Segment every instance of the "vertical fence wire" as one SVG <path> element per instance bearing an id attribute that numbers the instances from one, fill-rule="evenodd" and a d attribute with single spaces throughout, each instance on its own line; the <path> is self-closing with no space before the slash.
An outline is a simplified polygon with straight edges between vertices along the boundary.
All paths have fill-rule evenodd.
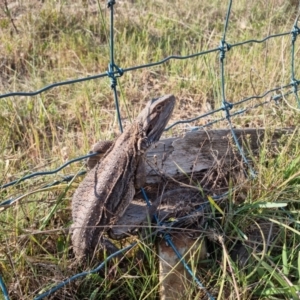
<path id="1" fill-rule="evenodd" d="M 223 110 L 225 111 L 225 116 L 228 122 L 231 132 L 232 136 L 241 156 L 243 160 L 249 169 L 251 178 L 255 178 L 255 173 L 252 168 L 248 161 L 242 148 L 235 133 L 232 125 L 230 111 L 233 107 L 233 104 L 229 102 L 226 100 L 225 85 L 225 66 L 224 68 L 226 54 L 231 48 L 230 43 L 229 45 L 226 41 L 226 36 L 228 28 L 229 19 L 232 5 L 232 0 L 230 0 L 229 3 L 227 13 L 226 15 L 224 28 L 223 37 L 220 44 L 220 70 L 221 92 Z M 246 175 L 247 177 L 247 174 L 245 170 Z"/>
<path id="2" fill-rule="evenodd" d="M 2 278 L 2 277 L 0 273 L 0 287 L 2 291 L 4 298 L 4 300 L 9 300 L 9 297 L 7 289 L 5 284 Z"/>
<path id="3" fill-rule="evenodd" d="M 121 133 L 123 132 L 123 128 L 121 119 L 121 115 L 119 105 L 117 90 L 117 76 L 115 76 L 115 72 L 116 70 L 119 77 L 123 75 L 123 74 L 122 70 L 115 65 L 114 58 L 114 10 L 115 0 L 109 0 L 108 3 L 108 7 L 110 10 L 110 39 L 109 43 L 110 47 L 110 61 L 108 71 L 108 77 L 110 78 L 111 82 L 111 87 L 113 91 L 115 103 L 115 107 L 116 109 L 119 127 Z"/>
<path id="4" fill-rule="evenodd" d="M 299 80 L 296 80 L 295 75 L 295 44 L 297 37 L 300 33 L 300 29 L 298 26 L 298 25 L 299 15 L 295 22 L 291 33 L 292 35 L 291 57 L 291 81 L 293 92 L 295 96 L 298 106 L 299 109 L 300 105 L 300 100 L 298 94 L 298 90 Z"/>

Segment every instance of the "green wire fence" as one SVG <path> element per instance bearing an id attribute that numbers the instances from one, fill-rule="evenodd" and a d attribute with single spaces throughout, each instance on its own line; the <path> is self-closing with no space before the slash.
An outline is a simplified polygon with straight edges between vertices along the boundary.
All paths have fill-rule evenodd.
<path id="1" fill-rule="evenodd" d="M 200 115 L 195 118 L 186 120 L 179 120 L 169 126 L 166 130 L 183 123 L 189 123 L 194 121 L 224 111 L 224 117 L 212 121 L 202 126 L 193 128 L 193 130 L 212 125 L 223 120 L 227 120 L 231 132 L 236 145 L 244 161 L 248 167 L 250 178 L 255 177 L 255 172 L 249 164 L 245 155 L 243 149 L 239 143 L 234 131 L 231 119 L 236 115 L 243 114 L 250 110 L 274 101 L 276 103 L 287 95 L 294 94 L 296 101 L 300 108 L 300 102 L 298 93 L 300 80 L 295 77 L 295 51 L 297 38 L 300 33 L 298 22 L 299 17 L 296 19 L 290 32 L 281 33 L 270 35 L 260 40 L 254 39 L 231 44 L 226 41 L 226 35 L 228 27 L 232 5 L 232 0 L 229 1 L 222 38 L 218 47 L 204 51 L 185 56 L 175 55 L 171 55 L 159 61 L 131 67 L 123 69 L 115 64 L 114 55 L 114 10 L 115 0 L 109 0 L 107 4 L 110 11 L 110 58 L 107 72 L 87 77 L 71 80 L 54 83 L 32 92 L 13 92 L 0 95 L 0 99 L 15 96 L 33 96 L 58 87 L 101 78 L 109 78 L 111 83 L 111 88 L 113 92 L 119 124 L 120 131 L 123 131 L 117 91 L 117 78 L 121 76 L 126 72 L 160 65 L 173 60 L 185 60 L 209 54 L 215 52 L 219 52 L 220 58 L 220 75 L 221 97 L 222 106 L 207 113 Z M 225 78 L 225 60 L 226 56 L 234 47 L 238 47 L 246 44 L 255 43 L 259 44 L 264 43 L 268 40 L 291 35 L 291 81 L 282 86 L 278 86 L 268 90 L 264 94 L 247 97 L 242 99 L 232 104 L 226 100 Z M 72 281 L 76 279 L 99 271 L 106 263 L 109 260 L 120 253 L 124 253 L 136 245 L 132 244 L 107 258 L 107 260 L 100 264 L 96 269 L 78 274 L 58 284 L 48 291 L 36 297 L 35 300 L 39 300 L 45 298 Z M 0 190 L 6 189 L 7 187 L 18 184 L 26 180 L 36 176 L 42 176 L 57 173 L 68 165 L 75 162 L 96 154 L 94 153 L 73 159 L 53 171 L 38 172 L 30 174 L 19 179 L 0 186 Z M 166 241 L 173 249 L 198 286 L 204 290 L 204 287 L 182 258 L 169 237 L 166 234 Z M 277 93 L 266 100 L 251 106 L 239 108 L 242 104 L 248 103 L 252 100 L 257 100 L 265 98 L 273 93 Z M 0 208 L 6 208 L 18 201 L 18 197 L 13 199 L 9 199 L 0 203 Z M 0 277 L 0 287 L 4 296 L 5 300 L 9 299 L 8 292 L 1 276 Z M 74 176 L 66 176 L 61 180 L 47 185 L 47 187 L 57 184 L 64 181 L 71 181 Z M 212 295 L 207 292 L 208 299 L 214 299 Z M 147 196 L 142 189 L 142 191 L 147 202 Z M 84 175 L 84 171 L 78 175 Z"/>

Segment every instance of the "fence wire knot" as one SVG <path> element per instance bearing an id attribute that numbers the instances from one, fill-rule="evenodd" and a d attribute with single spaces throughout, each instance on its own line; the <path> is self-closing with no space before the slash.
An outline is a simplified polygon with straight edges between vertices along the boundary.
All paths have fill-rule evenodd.
<path id="1" fill-rule="evenodd" d="M 225 57 L 225 52 L 227 52 L 231 49 L 231 45 L 224 40 L 221 40 L 220 47 L 219 45 L 220 55 L 220 60 L 222 61 Z"/>
<path id="2" fill-rule="evenodd" d="M 233 104 L 229 102 L 225 101 L 223 101 L 222 109 L 228 111 L 232 109 L 233 108 Z"/>
<path id="3" fill-rule="evenodd" d="M 224 100 L 222 105 L 222 109 L 226 112 L 226 119 L 229 119 L 230 118 L 230 114 L 229 111 L 233 108 L 233 104 Z"/>
<path id="4" fill-rule="evenodd" d="M 292 36 L 292 41 L 293 43 L 296 39 L 298 34 L 300 34 L 300 28 L 295 24 L 292 31 L 291 30 Z"/>
<path id="5" fill-rule="evenodd" d="M 107 3 L 107 7 L 109 8 L 111 7 L 115 4 L 115 0 L 108 0 Z"/>
<path id="6" fill-rule="evenodd" d="M 118 67 L 117 65 L 113 64 L 109 64 L 109 70 L 106 72 L 108 77 L 110 78 L 111 82 L 111 88 L 115 88 L 117 85 L 117 78 L 122 76 L 124 73 L 123 69 Z M 115 75 L 115 68 L 116 70 L 117 75 Z"/>
<path id="7" fill-rule="evenodd" d="M 293 78 L 291 82 L 292 88 L 294 93 L 295 93 L 299 90 L 297 88 L 300 83 L 300 81 Z"/>

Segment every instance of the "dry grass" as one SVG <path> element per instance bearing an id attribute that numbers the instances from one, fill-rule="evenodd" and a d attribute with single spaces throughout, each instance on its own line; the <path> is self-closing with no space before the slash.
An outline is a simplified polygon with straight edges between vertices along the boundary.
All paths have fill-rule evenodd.
<path id="1" fill-rule="evenodd" d="M 41 1 L 17 0 L 0 2 L 0 94 L 15 91 L 33 91 L 53 82 L 87 76 L 105 72 L 109 61 L 109 12 L 104 1 Z M 86 153 L 92 143 L 100 139 L 111 139 L 119 132 L 110 83 L 106 78 L 55 88 L 35 97 L 12 97 L 0 99 L 0 172 L 0 184 L 8 182 L 31 172 L 55 168 L 67 160 Z M 236 269 L 237 283 L 241 299 L 270 299 L 268 295 L 291 298 L 295 292 L 291 293 L 289 281 L 295 285 L 299 279 L 298 253 L 299 233 L 294 221 L 298 215 L 298 178 L 299 134 L 296 130 L 291 139 L 285 141 L 271 154 L 264 149 L 256 166 L 259 176 L 248 188 L 244 207 L 223 207 L 228 216 L 221 233 L 228 238 L 227 247 L 232 247 L 232 241 L 241 240 L 246 218 L 248 222 L 263 218 L 274 218 L 282 224 L 279 241 L 268 253 L 270 260 L 285 271 L 286 285 L 271 272 L 269 260 L 260 263 L 263 267 L 255 267 L 256 276 Z M 4 277 L 12 299 L 32 299 L 37 292 L 74 274 L 76 270 L 68 268 L 72 255 L 66 230 L 70 224 L 70 201 L 75 185 L 62 184 L 45 192 L 38 191 L 21 202 L 0 214 L 0 272 Z M 129 1 L 123 0 L 115 4 L 115 62 L 119 67 L 124 68 L 159 60 L 169 55 L 186 55 L 217 47 L 222 36 L 227 2 L 217 0 L 207 1 Z M 214 53 L 187 60 L 172 60 L 162 65 L 126 73 L 117 82 L 124 122 L 129 122 L 140 110 L 147 99 L 171 92 L 177 96 L 177 106 L 172 121 L 191 118 L 221 105 L 219 54 Z M 245 97 L 260 94 L 274 87 L 290 83 L 291 36 L 271 39 L 261 44 L 249 44 L 231 49 L 226 55 L 225 75 L 227 100 L 234 103 Z M 154 287 L 152 299 L 157 297 L 156 257 L 149 252 L 144 259 L 144 263 L 133 260 L 127 277 L 117 272 L 91 276 L 88 280 L 75 283 L 60 291 L 58 299 L 142 299 Z M 263 0 L 253 2 L 242 0 L 233 3 L 226 40 L 231 44 L 250 39 L 261 39 L 271 34 L 291 31 L 298 9 L 299 1 Z M 299 127 L 299 112 L 292 109 L 283 102 L 278 105 L 268 105 L 234 118 L 232 123 L 237 127 L 265 127 L 270 128 Z M 205 286 L 215 286 L 211 289 L 216 296 L 222 287 L 227 299 L 237 299 L 231 282 L 232 274 L 225 276 L 218 263 L 222 258 L 220 249 L 214 248 L 206 269 L 202 273 Z M 37 190 L 54 178 L 39 177 L 11 188 L 0 191 L 0 201 Z M 255 206 L 255 202 L 265 201 L 269 202 L 289 200 L 289 212 L 267 211 Z M 76 173 L 81 166 L 72 164 L 59 174 Z M 187 129 L 185 124 L 172 130 L 168 135 L 178 135 Z M 292 106 L 296 106 L 294 95 L 285 98 Z M 191 126 L 200 125 L 218 116 L 195 122 Z M 295 54 L 297 61 L 300 49 L 298 40 Z M 296 63 L 296 78 L 300 79 L 300 73 Z M 258 102 L 253 101 L 242 106 L 247 107 Z M 129 280 L 134 274 L 139 279 Z M 215 126 L 227 126 L 225 122 Z"/>

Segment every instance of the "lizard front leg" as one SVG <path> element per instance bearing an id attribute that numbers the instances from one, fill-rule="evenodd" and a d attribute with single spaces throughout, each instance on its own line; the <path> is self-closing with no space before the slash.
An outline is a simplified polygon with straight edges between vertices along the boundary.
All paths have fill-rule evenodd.
<path id="1" fill-rule="evenodd" d="M 98 141 L 98 142 L 94 144 L 89 152 L 89 154 L 95 152 L 100 153 L 96 155 L 89 157 L 86 161 L 87 168 L 90 170 L 97 164 L 112 146 L 114 142 L 112 141 Z"/>

